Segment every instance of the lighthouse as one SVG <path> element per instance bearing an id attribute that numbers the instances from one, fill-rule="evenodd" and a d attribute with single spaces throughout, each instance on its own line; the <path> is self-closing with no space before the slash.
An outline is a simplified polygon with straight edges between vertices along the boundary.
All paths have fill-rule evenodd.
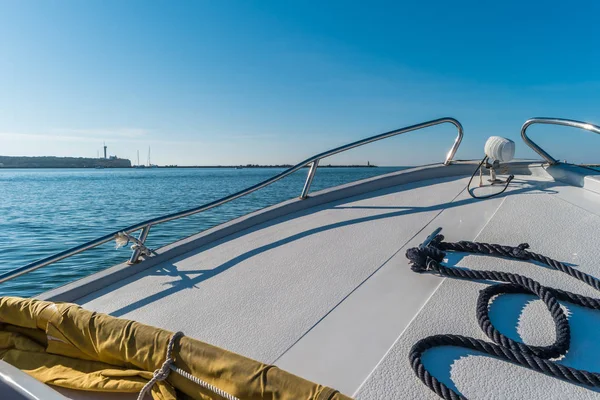
<path id="1" fill-rule="evenodd" d="M 107 159 L 107 147 L 104 141 L 104 147 L 103 145 L 104 153 L 104 159 Z"/>

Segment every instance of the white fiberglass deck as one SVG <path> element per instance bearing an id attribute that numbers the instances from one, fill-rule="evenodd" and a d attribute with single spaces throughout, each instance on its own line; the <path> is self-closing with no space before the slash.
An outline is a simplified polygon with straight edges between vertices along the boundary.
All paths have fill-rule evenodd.
<path id="1" fill-rule="evenodd" d="M 320 205 L 265 222 L 169 260 L 76 300 L 82 307 L 172 330 L 280 367 L 304 377 L 361 398 L 437 398 L 413 374 L 407 359 L 408 350 L 417 339 L 436 333 L 458 333 L 482 338 L 474 314 L 478 283 L 453 281 L 411 272 L 403 252 L 418 244 L 435 228 L 442 225 L 447 241 L 476 239 L 512 245 L 528 241 L 533 250 L 579 266 L 593 275 L 600 275 L 598 236 L 600 225 L 600 194 L 557 182 L 542 174 L 517 176 L 506 196 L 480 201 L 470 198 L 464 189 L 468 179 L 464 176 L 436 178 L 395 186 Z M 489 398 L 485 393 L 495 393 L 491 398 L 549 398 L 544 388 L 522 388 L 536 378 L 563 397 L 590 398 L 600 394 L 491 359 L 469 355 L 467 351 L 444 351 L 440 348 L 427 364 L 438 378 L 451 380 L 469 398 Z M 510 311 L 493 314 L 501 326 L 531 342 L 551 337 L 551 324 L 536 303 L 527 306 L 527 313 L 518 321 L 523 302 L 505 301 Z M 548 269 L 478 257 L 464 257 L 457 265 L 472 268 L 517 270 L 552 286 L 595 296 L 588 288 Z M 600 327 L 600 317 L 593 319 L 591 328 Z M 505 373 L 511 378 L 489 379 Z M 540 322 L 528 314 L 535 310 Z M 593 344 L 598 356 L 600 347 Z"/>

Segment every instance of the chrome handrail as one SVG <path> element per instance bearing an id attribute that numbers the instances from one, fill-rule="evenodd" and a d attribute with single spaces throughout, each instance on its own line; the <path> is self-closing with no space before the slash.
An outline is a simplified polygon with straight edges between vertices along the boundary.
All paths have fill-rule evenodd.
<path id="1" fill-rule="evenodd" d="M 526 132 L 528 127 L 534 124 L 546 124 L 568 126 L 587 130 L 595 133 L 600 134 L 600 127 L 589 123 L 574 120 L 555 118 L 538 117 L 527 120 L 522 127 L 521 132 L 521 136 L 525 143 L 552 165 L 559 163 L 559 161 L 555 159 L 527 136 Z"/>
<path id="2" fill-rule="evenodd" d="M 454 118 L 446 117 L 406 127 L 377 135 L 335 148 L 311 157 L 266 180 L 245 189 L 209 203 L 193 208 L 147 220 L 108 234 L 83 244 L 26 265 L 0 275 L 0 283 L 13 279 L 24 274 L 43 267 L 113 240 L 120 233 L 124 232 L 128 234 L 141 230 L 138 240 L 142 244 L 146 241 L 151 227 L 159 224 L 192 215 L 218 206 L 244 196 L 269 185 L 305 167 L 310 165 L 308 176 L 301 194 L 300 199 L 306 199 L 320 160 L 347 150 L 390 137 L 425 128 L 445 123 L 453 124 L 458 129 L 458 134 L 450 150 L 447 154 L 444 165 L 448 165 L 454 156 L 463 138 L 463 126 Z M 129 263 L 133 264 L 137 262 L 141 253 L 139 245 L 130 258 Z"/>

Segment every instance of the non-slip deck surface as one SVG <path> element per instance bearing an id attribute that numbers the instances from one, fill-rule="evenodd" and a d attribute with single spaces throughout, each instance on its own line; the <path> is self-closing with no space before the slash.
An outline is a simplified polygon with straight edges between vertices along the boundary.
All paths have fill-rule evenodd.
<path id="1" fill-rule="evenodd" d="M 583 189 L 572 189 L 554 194 L 525 194 L 505 197 L 502 205 L 478 237 L 477 241 L 515 245 L 528 241 L 533 251 L 573 264 L 583 271 L 600 277 L 600 217 L 597 212 L 599 202 L 597 194 L 583 193 Z M 478 292 L 486 283 L 446 279 L 415 319 L 393 346 L 355 396 L 360 399 L 438 399 L 414 374 L 408 362 L 408 351 L 416 341 L 429 335 L 446 333 L 457 334 L 488 340 L 479 328 L 475 315 L 475 308 Z M 564 382 L 469 350 L 451 347 L 432 349 L 424 356 L 424 363 L 434 376 L 470 399 L 600 399 L 599 392 Z M 550 344 L 554 339 L 554 325 L 543 304 L 531 296 L 512 295 L 499 298 L 491 305 L 492 322 L 505 334 L 514 339 L 537 345 Z M 559 363 L 600 373 L 600 313 L 565 303 L 572 331 L 572 345 L 567 355 Z M 450 257 L 449 263 L 464 268 L 507 271 L 529 276 L 545 285 L 596 297 L 600 294 L 586 285 L 559 272 L 528 263 L 481 256 L 468 255 L 462 258 L 455 256 Z M 573 190 L 580 191 L 576 205 L 572 204 Z"/>
<path id="2" fill-rule="evenodd" d="M 327 204 L 266 223 L 164 263 L 78 300 L 79 304 L 87 308 L 175 331 L 182 331 L 187 335 L 264 362 L 273 362 L 314 326 L 359 285 L 379 268 L 462 192 L 466 183 L 465 178 L 443 178 L 398 186 Z"/>

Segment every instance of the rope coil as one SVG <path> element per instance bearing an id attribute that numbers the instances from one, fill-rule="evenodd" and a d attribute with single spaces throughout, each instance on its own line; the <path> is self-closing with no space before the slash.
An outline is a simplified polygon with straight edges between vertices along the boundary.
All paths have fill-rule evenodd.
<path id="1" fill-rule="evenodd" d="M 600 309 L 600 299 L 585 296 L 545 286 L 530 278 L 518 274 L 494 271 L 467 270 L 447 267 L 442 264 L 446 251 L 454 251 L 480 254 L 541 263 L 575 278 L 600 291 L 600 281 L 594 277 L 548 257 L 527 250 L 530 246 L 525 243 L 515 247 L 484 243 L 462 241 L 454 243 L 443 242 L 443 235 L 437 235 L 428 246 L 409 249 L 406 254 L 411 264 L 411 269 L 418 273 L 434 273 L 444 277 L 468 280 L 489 280 L 503 283 L 491 285 L 480 291 L 476 309 L 477 320 L 481 329 L 494 343 L 459 335 L 444 334 L 427 337 L 414 344 L 409 354 L 409 359 L 414 372 L 420 380 L 439 396 L 447 400 L 467 400 L 464 396 L 450 388 L 438 380 L 427 371 L 422 362 L 422 354 L 433 347 L 448 346 L 461 347 L 481 352 L 572 383 L 593 387 L 600 387 L 600 374 L 564 366 L 550 360 L 561 357 L 569 350 L 571 337 L 569 322 L 558 300 L 593 309 Z M 532 294 L 540 298 L 546 306 L 554 322 L 556 330 L 556 341 L 548 346 L 535 346 L 515 341 L 504 335 L 493 326 L 489 316 L 489 303 L 496 295 L 517 294 Z"/>

